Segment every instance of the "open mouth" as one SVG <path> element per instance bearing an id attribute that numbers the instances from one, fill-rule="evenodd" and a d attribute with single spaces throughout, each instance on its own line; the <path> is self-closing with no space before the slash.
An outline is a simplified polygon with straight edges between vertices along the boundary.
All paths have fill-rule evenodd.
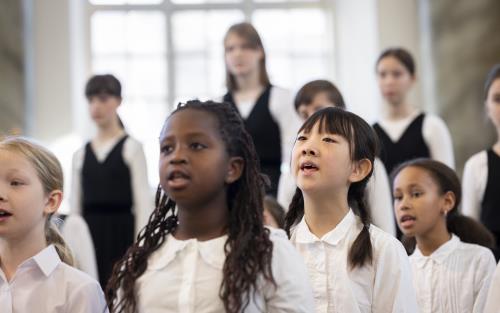
<path id="1" fill-rule="evenodd" d="M 187 186 L 190 180 L 190 176 L 185 172 L 180 170 L 174 170 L 168 175 L 167 180 L 168 186 L 173 189 L 178 189 L 183 188 Z"/>
<path id="2" fill-rule="evenodd" d="M 405 215 L 400 218 L 400 224 L 403 228 L 407 228 L 413 226 L 416 220 L 416 218 L 410 215 Z"/>
<path id="3" fill-rule="evenodd" d="M 319 170 L 318 166 L 312 162 L 304 162 L 300 164 L 300 170 L 305 173 L 310 173 L 315 172 Z"/>
<path id="4" fill-rule="evenodd" d="M 7 210 L 0 209 L 0 219 L 6 218 L 10 216 L 12 216 L 12 214 L 11 213 L 6 211 Z"/>

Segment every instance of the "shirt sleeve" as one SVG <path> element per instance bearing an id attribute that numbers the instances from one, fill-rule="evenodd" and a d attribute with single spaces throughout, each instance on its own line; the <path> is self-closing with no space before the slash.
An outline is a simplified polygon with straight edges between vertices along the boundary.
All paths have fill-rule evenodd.
<path id="1" fill-rule="evenodd" d="M 78 215 L 68 215 L 65 220 L 61 232 L 62 236 L 70 248 L 76 259 L 77 263 L 77 268 L 88 274 L 92 277 L 97 280 L 98 276 L 96 260 L 94 247 L 90 233 L 87 225 L 83 218 Z"/>
<path id="2" fill-rule="evenodd" d="M 373 224 L 390 234 L 394 236 L 396 235 L 396 228 L 393 210 L 391 193 L 389 181 L 385 168 L 381 161 L 377 158 L 374 163 L 373 177 L 368 181 L 367 188 L 367 195 L 373 221 Z"/>
<path id="3" fill-rule="evenodd" d="M 493 254 L 490 250 L 485 248 L 486 249 L 482 249 L 483 252 L 476 267 L 476 273 L 474 290 L 475 300 L 474 298 L 473 312 L 484 312 L 484 309 L 488 292 L 490 285 L 495 269 L 496 263 Z M 498 297 L 500 294 L 495 295 Z"/>
<path id="4" fill-rule="evenodd" d="M 268 313 L 305 313 L 314 312 L 314 299 L 306 268 L 302 258 L 288 240 L 285 233 L 280 230 L 272 230 L 271 236 L 273 243 L 272 271 L 276 283 L 276 287 L 270 283 L 265 283 L 263 290 Z"/>
<path id="5" fill-rule="evenodd" d="M 471 157 L 466 163 L 464 169 L 462 183 L 462 208 L 463 214 L 477 220 L 481 219 L 480 218 L 481 203 L 485 192 L 488 174 L 487 157 L 486 151 L 483 151 Z"/>
<path id="6" fill-rule="evenodd" d="M 71 294 L 68 300 L 68 309 L 64 312 L 79 313 L 109 313 L 109 311 L 104 296 L 103 292 L 99 284 L 95 281 L 91 281 L 81 286 Z"/>
<path id="7" fill-rule="evenodd" d="M 373 294 L 372 313 L 413 313 L 418 312 L 418 308 L 415 291 L 413 285 L 411 275 L 411 270 L 408 257 L 402 245 L 394 238 L 384 239 L 377 252 L 375 250 L 375 277 Z"/>
<path id="8" fill-rule="evenodd" d="M 450 133 L 446 125 L 442 119 L 434 115 L 426 114 L 423 124 L 423 136 L 425 141 L 429 147 L 430 152 L 432 159 L 440 161 L 452 168 L 454 168 L 455 164 L 452 141 Z"/>
<path id="9" fill-rule="evenodd" d="M 74 153 L 72 163 L 71 181 L 70 194 L 70 212 L 73 214 L 82 214 L 82 195 L 81 176 L 81 172 L 83 164 L 84 148 L 82 148 Z"/>
<path id="10" fill-rule="evenodd" d="M 133 205 L 133 210 L 135 217 L 135 234 L 137 235 L 142 228 L 146 225 L 149 217 L 154 208 L 153 199 L 152 194 L 150 190 L 147 173 L 147 166 L 145 156 L 141 144 L 135 140 L 130 138 L 126 141 L 126 145 L 124 151 L 124 158 L 127 162 L 129 166 L 131 175 L 131 181 L 134 202 Z"/>
<path id="11" fill-rule="evenodd" d="M 499 298 L 500 292 L 500 263 L 499 263 L 496 268 L 495 272 L 492 279 L 487 298 L 484 310 L 484 313 L 496 313 L 500 312 L 500 296 Z"/>

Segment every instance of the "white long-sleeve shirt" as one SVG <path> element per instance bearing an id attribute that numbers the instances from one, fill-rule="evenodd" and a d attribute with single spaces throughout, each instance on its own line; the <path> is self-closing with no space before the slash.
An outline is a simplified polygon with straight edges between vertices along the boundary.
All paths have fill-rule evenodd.
<path id="1" fill-rule="evenodd" d="M 423 138 L 429 149 L 430 155 L 432 159 L 442 162 L 452 168 L 454 168 L 455 164 L 452 140 L 448 128 L 443 120 L 439 117 L 435 115 L 426 113 L 423 121 L 422 130 Z M 379 124 L 387 134 L 392 141 L 395 142 L 399 140 L 408 127 L 421 112 L 417 110 L 405 118 L 394 120 L 383 118 L 378 121 Z"/>
<path id="2" fill-rule="evenodd" d="M 304 217 L 294 229 L 291 237 L 291 241 L 303 257 L 307 267 L 313 288 L 315 299 L 315 313 L 385 313 L 418 312 L 416 298 L 411 278 L 411 271 L 407 255 L 401 243 L 392 236 L 372 225 L 369 230 L 373 251 L 373 262 L 351 269 L 348 260 L 348 254 L 352 244 L 362 229 L 359 218 L 350 210 L 338 225 L 320 239 L 311 233 Z"/>
<path id="3" fill-rule="evenodd" d="M 481 204 L 485 193 L 488 176 L 488 162 L 487 151 L 484 150 L 470 157 L 465 164 L 462 181 L 462 208 L 463 214 L 468 216 L 478 221 L 480 220 Z"/>
<path id="4" fill-rule="evenodd" d="M 107 305 L 99 283 L 86 274 L 62 262 L 53 245 L 50 245 L 36 255 L 21 264 L 9 283 L 0 267 L 0 313 L 25 313 L 29 312 L 44 313 L 64 312 L 79 313 L 108 313 Z"/>
<path id="5" fill-rule="evenodd" d="M 180 241 L 169 234 L 164 243 L 149 259 L 146 271 L 137 281 L 138 307 L 138 312 L 143 313 L 215 313 L 224 312 L 223 303 L 219 296 L 220 286 L 223 276 L 222 270 L 225 260 L 224 245 L 227 240 L 227 236 L 201 242 L 195 239 Z M 251 296 L 249 305 L 244 312 L 249 313 L 265 312 L 272 313 L 313 313 L 313 297 L 311 288 L 302 259 L 289 242 L 284 232 L 272 229 L 270 236 L 273 244 L 272 271 L 277 288 L 262 278 L 259 279 L 257 291 L 255 297 Z"/>
<path id="6" fill-rule="evenodd" d="M 499 263 L 496 268 L 495 272 L 492 279 L 487 298 L 484 310 L 484 313 L 499 313 L 500 311 L 500 263 Z"/>
<path id="7" fill-rule="evenodd" d="M 367 201 L 369 206 L 373 224 L 390 234 L 394 236 L 396 235 L 396 228 L 393 210 L 393 206 L 389 180 L 384 166 L 381 160 L 376 157 L 374 164 L 373 175 L 369 180 L 366 187 Z M 279 184 L 277 200 L 287 211 L 290 203 L 296 190 L 296 185 L 292 175 L 289 171 L 287 171 L 282 173 Z"/>
<path id="8" fill-rule="evenodd" d="M 464 243 L 456 236 L 452 234 L 452 238 L 427 257 L 422 255 L 418 247 L 410 257 L 410 261 L 412 266 L 413 278 L 419 306 L 422 313 L 482 313 L 484 308 L 489 285 L 495 269 L 495 258 L 489 249 L 473 244 Z"/>
<path id="9" fill-rule="evenodd" d="M 131 178 L 131 185 L 133 196 L 133 203 L 132 208 L 135 218 L 135 235 L 147 224 L 149 216 L 154 208 L 153 197 L 149 188 L 147 173 L 147 167 L 142 145 L 136 140 L 129 136 L 125 141 L 122 151 L 122 155 L 125 162 L 129 167 Z M 85 153 L 85 146 L 75 152 L 73 157 L 72 180 L 70 197 L 71 213 L 81 214 L 82 210 L 82 196 L 81 173 L 83 165 Z M 99 146 L 92 145 L 92 147 L 98 161 L 103 162 L 122 136 L 118 136 Z"/>

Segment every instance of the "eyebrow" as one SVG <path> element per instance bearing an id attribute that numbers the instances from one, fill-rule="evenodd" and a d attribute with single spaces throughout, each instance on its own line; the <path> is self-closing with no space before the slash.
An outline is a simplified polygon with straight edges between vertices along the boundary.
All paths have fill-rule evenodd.
<path id="1" fill-rule="evenodd" d="M 206 133 L 202 132 L 189 132 L 184 134 L 185 137 L 193 138 L 200 137 L 204 137 L 204 138 L 208 137 Z M 161 137 L 159 138 L 160 142 L 164 142 L 164 141 L 168 140 L 174 136 L 172 135 L 168 135 L 170 136 Z"/>

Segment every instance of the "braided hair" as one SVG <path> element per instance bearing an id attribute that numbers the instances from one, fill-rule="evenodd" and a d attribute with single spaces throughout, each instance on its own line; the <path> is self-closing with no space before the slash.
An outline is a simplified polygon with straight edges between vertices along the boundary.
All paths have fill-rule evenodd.
<path id="1" fill-rule="evenodd" d="M 349 144 L 349 149 L 352 161 L 359 161 L 363 159 L 367 159 L 373 164 L 377 149 L 377 139 L 375 134 L 371 127 L 360 117 L 352 113 L 336 107 L 328 107 L 316 112 L 307 119 L 299 130 L 299 133 L 303 131 L 307 133 L 311 132 L 315 125 L 319 122 L 319 131 L 322 132 L 339 135 L 345 138 Z M 373 172 L 373 166 L 370 173 L 360 181 L 352 183 L 349 187 L 348 194 L 348 204 L 360 218 L 363 227 L 350 248 L 348 255 L 349 265 L 353 268 L 363 266 L 367 261 L 371 262 L 373 258 L 372 246 L 369 233 L 370 221 L 369 208 L 365 200 L 364 193 L 366 185 Z M 297 188 L 289 207 L 285 220 L 285 229 L 289 237 L 291 228 L 298 224 L 304 215 L 304 198 L 301 190 Z"/>
<path id="2" fill-rule="evenodd" d="M 226 258 L 223 268 L 223 277 L 219 293 L 227 313 L 236 313 L 243 311 L 250 302 L 251 292 L 257 290 L 258 277 L 262 277 L 276 287 L 271 267 L 273 245 L 269 237 L 269 230 L 263 226 L 263 212 L 262 208 L 264 180 L 260 173 L 259 164 L 251 136 L 245 131 L 243 121 L 232 104 L 193 100 L 178 106 L 171 116 L 182 110 L 197 110 L 206 112 L 216 117 L 221 137 L 225 145 L 228 155 L 242 157 L 245 163 L 242 175 L 237 181 L 227 186 L 227 199 L 229 211 L 229 219 L 227 227 L 228 238 L 224 247 Z M 137 308 L 135 281 L 146 271 L 148 258 L 164 243 L 167 235 L 173 233 L 177 225 L 176 203 L 158 186 L 156 194 L 155 208 L 146 227 L 141 230 L 134 245 L 129 248 L 126 254 L 114 267 L 113 274 L 106 288 L 106 296 L 111 313 L 136 312 Z"/>

